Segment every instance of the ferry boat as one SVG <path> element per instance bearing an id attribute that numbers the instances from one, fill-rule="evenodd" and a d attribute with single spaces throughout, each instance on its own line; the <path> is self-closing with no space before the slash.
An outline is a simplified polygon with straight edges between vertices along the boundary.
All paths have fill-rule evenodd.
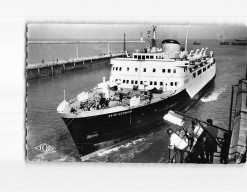
<path id="1" fill-rule="evenodd" d="M 111 70 L 110 77 L 108 81 L 103 76 L 103 82 L 98 84 L 96 87 L 87 92 L 83 92 L 73 99 L 68 102 L 64 99 L 57 108 L 57 111 L 65 123 L 81 155 L 84 155 L 101 148 L 103 143 L 115 143 L 143 133 L 148 131 L 163 123 L 163 117 L 168 111 L 172 109 L 180 111 L 187 109 L 205 93 L 209 86 L 213 84 L 216 73 L 216 63 L 213 51 L 207 52 L 208 48 L 204 48 L 188 52 L 187 47 L 188 29 L 185 42 L 185 49 L 182 50 L 180 44 L 177 40 L 167 39 L 163 40 L 161 44 L 161 48 L 156 47 L 157 40 L 156 37 L 157 29 L 153 25 L 152 38 L 149 45 L 144 48 L 144 52 L 136 51 L 130 57 L 127 53 L 126 57 L 111 59 Z"/>
<path id="2" fill-rule="evenodd" d="M 230 45 L 230 42 L 228 41 L 220 41 L 220 45 Z"/>
<path id="3" fill-rule="evenodd" d="M 194 40 L 193 45 L 201 45 L 201 42 L 197 41 L 195 41 Z"/>

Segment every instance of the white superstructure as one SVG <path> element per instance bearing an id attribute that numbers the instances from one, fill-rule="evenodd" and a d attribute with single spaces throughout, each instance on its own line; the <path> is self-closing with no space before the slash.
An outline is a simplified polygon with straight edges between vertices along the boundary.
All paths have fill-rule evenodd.
<path id="1" fill-rule="evenodd" d="M 161 46 L 162 48 L 160 52 L 152 52 L 152 50 L 146 49 L 146 52 L 140 53 L 139 52 L 133 53 L 131 57 L 125 58 L 116 58 L 111 60 L 112 67 L 109 81 L 110 87 L 117 86 L 120 88 L 127 89 L 145 91 L 155 88 L 166 92 L 177 93 L 185 89 L 186 89 L 191 98 L 195 96 L 215 75 L 216 71 L 216 64 L 211 51 L 209 56 L 204 53 L 204 48 L 198 49 L 193 58 L 188 59 L 192 52 L 188 55 L 188 51 L 180 51 L 180 44 L 174 40 L 164 40 Z"/>

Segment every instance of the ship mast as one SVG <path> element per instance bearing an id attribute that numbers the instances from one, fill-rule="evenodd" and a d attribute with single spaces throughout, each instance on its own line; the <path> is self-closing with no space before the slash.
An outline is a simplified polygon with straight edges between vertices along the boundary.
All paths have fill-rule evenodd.
<path id="1" fill-rule="evenodd" d="M 156 29 L 156 25 L 153 25 L 153 36 L 151 44 L 151 52 L 154 53 L 156 52 L 156 31 L 157 33 Z"/>
<path id="2" fill-rule="evenodd" d="M 187 44 L 188 40 L 188 29 L 187 27 L 186 36 L 185 46 L 185 50 L 188 54 Z"/>
<path id="3" fill-rule="evenodd" d="M 126 36 L 124 32 L 124 43 L 123 50 L 125 54 L 126 48 L 125 36 Z"/>

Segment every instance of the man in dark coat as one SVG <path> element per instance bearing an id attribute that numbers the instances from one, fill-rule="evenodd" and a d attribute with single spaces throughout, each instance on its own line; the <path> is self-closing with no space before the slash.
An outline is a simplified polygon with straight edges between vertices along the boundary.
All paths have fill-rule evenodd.
<path id="1" fill-rule="evenodd" d="M 218 133 L 218 132 L 217 128 L 213 127 L 213 120 L 211 119 L 207 119 L 207 121 L 208 125 L 205 127 L 206 131 L 206 139 L 205 146 L 206 158 L 206 162 L 210 164 L 212 164 L 214 159 L 214 154 L 217 150 L 217 144 L 216 140 Z"/>

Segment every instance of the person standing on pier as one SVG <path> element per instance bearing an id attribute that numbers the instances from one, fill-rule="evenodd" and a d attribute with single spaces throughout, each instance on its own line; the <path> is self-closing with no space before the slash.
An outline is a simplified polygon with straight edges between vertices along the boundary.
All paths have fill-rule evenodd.
<path id="1" fill-rule="evenodd" d="M 206 159 L 206 163 L 211 164 L 213 163 L 214 158 L 214 154 L 217 150 L 217 144 L 216 140 L 218 133 L 218 132 L 217 128 L 213 127 L 213 120 L 211 119 L 207 119 L 207 121 L 208 125 L 205 127 L 206 131 L 206 138 L 205 145 Z"/>

